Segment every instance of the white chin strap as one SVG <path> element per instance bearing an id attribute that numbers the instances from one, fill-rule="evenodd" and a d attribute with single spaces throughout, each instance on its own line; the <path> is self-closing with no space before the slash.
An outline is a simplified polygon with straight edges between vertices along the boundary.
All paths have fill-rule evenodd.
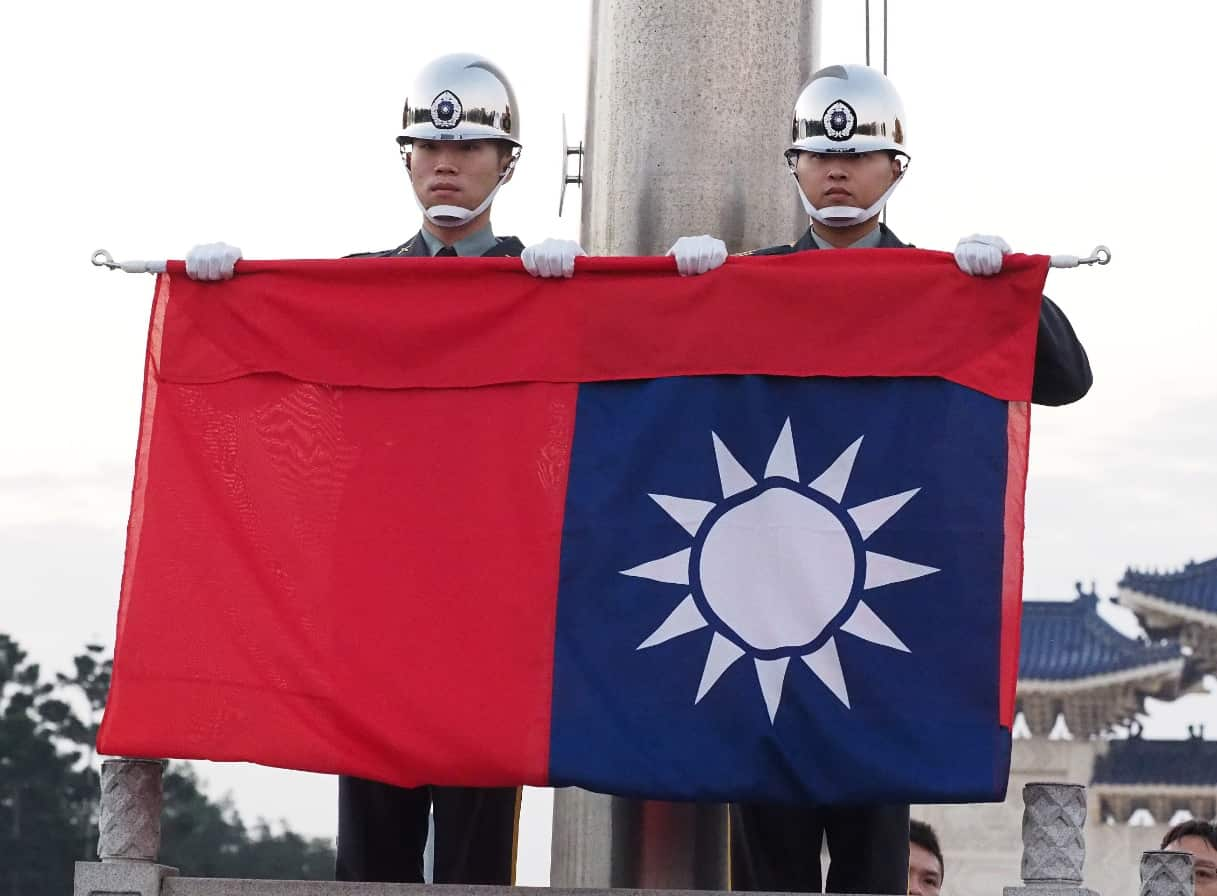
<path id="1" fill-rule="evenodd" d="M 428 208 L 423 205 L 416 191 L 412 190 L 416 203 L 423 214 L 429 221 L 439 227 L 452 228 L 463 226 L 483 213 L 491 204 L 497 193 L 514 169 L 519 157 L 518 152 L 513 154 L 510 162 L 500 177 L 498 182 L 482 202 L 473 211 L 460 206 L 448 205 L 435 205 Z"/>
<path id="2" fill-rule="evenodd" d="M 808 216 L 812 219 L 827 226 L 837 228 L 849 227 L 866 221 L 880 213 L 892 194 L 903 178 L 903 171 L 892 184 L 872 205 L 865 209 L 852 206 L 835 206 L 818 209 L 811 203 L 798 180 L 794 171 L 796 190 Z"/>

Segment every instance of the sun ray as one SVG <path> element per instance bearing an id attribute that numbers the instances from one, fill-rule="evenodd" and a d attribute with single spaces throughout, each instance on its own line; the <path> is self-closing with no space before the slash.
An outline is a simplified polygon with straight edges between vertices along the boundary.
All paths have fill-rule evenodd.
<path id="1" fill-rule="evenodd" d="M 937 568 L 914 563 L 874 552 L 866 551 L 866 574 L 864 591 L 890 584 L 911 580 L 938 572 Z"/>
<path id="2" fill-rule="evenodd" d="M 754 659 L 754 662 L 766 706 L 772 723 L 775 721 L 776 713 L 780 704 L 782 691 L 789 659 L 788 656 L 773 660 Z"/>
<path id="3" fill-rule="evenodd" d="M 866 603 L 860 601 L 849 619 L 841 626 L 841 630 L 872 643 L 908 653 L 909 649 L 891 629 L 882 621 Z"/>
<path id="4" fill-rule="evenodd" d="M 731 641 L 719 634 L 715 633 L 708 652 L 698 692 L 694 703 L 698 703 L 705 696 L 728 668 L 744 655 L 743 649 Z"/>
<path id="5" fill-rule="evenodd" d="M 640 650 L 660 644 L 679 636 L 701 629 L 708 624 L 698 608 L 692 595 L 688 595 L 656 630 L 642 643 L 635 649 Z"/>
<path id="6" fill-rule="evenodd" d="M 880 528 L 900 510 L 921 489 L 915 488 L 908 491 L 872 501 L 849 509 L 848 512 L 858 526 L 864 541 Z"/>
<path id="7" fill-rule="evenodd" d="M 859 437 L 856 441 L 843 451 L 839 457 L 820 475 L 809 486 L 838 502 L 843 498 L 863 437 Z"/>
<path id="8" fill-rule="evenodd" d="M 675 521 L 679 524 L 691 535 L 695 536 L 702 522 L 708 514 L 716 505 L 712 502 L 655 494 L 648 495 Z"/>
<path id="9" fill-rule="evenodd" d="M 755 480 L 735 458 L 719 438 L 716 433 L 712 433 L 713 441 L 723 494 L 723 498 L 727 498 L 756 485 Z"/>
<path id="10" fill-rule="evenodd" d="M 691 549 L 686 548 L 668 556 L 644 563 L 638 566 L 620 572 L 619 574 L 649 579 L 656 582 L 689 585 L 689 564 Z"/>
<path id="11" fill-rule="evenodd" d="M 764 473 L 766 478 L 775 477 L 780 477 L 799 483 L 799 476 L 792 435 L 790 419 L 787 418 L 773 448 Z"/>
<path id="12" fill-rule="evenodd" d="M 829 638 L 823 646 L 814 652 L 801 656 L 804 662 L 818 678 L 846 708 L 850 708 L 847 686 L 834 638 Z"/>

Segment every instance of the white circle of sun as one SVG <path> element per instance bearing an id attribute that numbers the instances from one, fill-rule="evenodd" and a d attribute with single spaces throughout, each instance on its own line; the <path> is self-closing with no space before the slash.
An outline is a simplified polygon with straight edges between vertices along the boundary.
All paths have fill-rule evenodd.
<path id="1" fill-rule="evenodd" d="M 832 512 L 808 496 L 784 487 L 770 487 L 745 502 L 732 507 L 712 522 L 702 541 L 697 572 L 702 595 L 714 615 L 753 649 L 765 651 L 797 647 L 813 642 L 846 606 L 853 590 L 856 567 L 854 547 L 848 531 Z"/>
<path id="2" fill-rule="evenodd" d="M 842 502 L 862 440 L 861 436 L 807 486 L 801 485 L 791 428 L 788 418 L 767 461 L 762 488 L 713 432 L 712 436 L 723 499 L 710 501 L 655 494 L 649 496 L 694 539 L 691 547 L 621 572 L 626 575 L 693 588 L 638 649 L 646 649 L 711 625 L 714 629 L 695 703 L 699 702 L 730 667 L 746 654 L 752 657 L 771 724 L 776 719 L 791 654 L 797 656 L 847 709 L 851 705 L 835 639 L 842 632 L 878 645 L 905 652 L 909 649 L 858 594 L 865 591 L 935 573 L 937 569 L 859 548 L 918 492 L 917 488 L 852 507 Z"/>

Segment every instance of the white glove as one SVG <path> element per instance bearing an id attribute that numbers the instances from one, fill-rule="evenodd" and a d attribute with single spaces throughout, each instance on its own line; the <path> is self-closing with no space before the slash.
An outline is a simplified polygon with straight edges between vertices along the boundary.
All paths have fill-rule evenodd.
<path id="1" fill-rule="evenodd" d="M 1003 261 L 1002 256 L 1011 252 L 1011 248 L 1002 237 L 992 235 L 974 234 L 960 240 L 954 252 L 956 262 L 961 271 L 972 276 L 991 276 L 1001 272 Z"/>
<path id="2" fill-rule="evenodd" d="M 723 241 L 708 235 L 681 237 L 676 241 L 666 254 L 675 257 L 679 273 L 683 276 L 703 274 L 722 265 L 727 257 L 726 245 Z"/>
<path id="3" fill-rule="evenodd" d="M 185 257 L 186 269 L 189 277 L 198 280 L 211 281 L 233 278 L 235 262 L 243 257 L 239 248 L 221 242 L 194 246 Z"/>
<path id="4" fill-rule="evenodd" d="M 576 241 L 551 238 L 525 248 L 521 257 L 524 267 L 532 276 L 545 278 L 556 277 L 571 278 L 574 272 L 575 257 L 586 256 L 586 252 Z"/>

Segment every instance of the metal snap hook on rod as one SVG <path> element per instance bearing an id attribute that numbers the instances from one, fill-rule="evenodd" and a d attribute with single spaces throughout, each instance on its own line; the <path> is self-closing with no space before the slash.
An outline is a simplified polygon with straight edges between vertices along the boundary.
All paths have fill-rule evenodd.
<path id="1" fill-rule="evenodd" d="M 120 270 L 127 273 L 165 273 L 167 261 L 162 260 L 136 260 L 116 262 L 108 251 L 104 249 L 97 249 L 91 256 L 91 262 L 94 266 L 103 267 L 113 270 Z"/>
<path id="2" fill-rule="evenodd" d="M 1105 265 L 1109 263 L 1111 259 L 1111 251 L 1105 246 L 1099 245 L 1092 251 L 1092 255 L 1085 258 L 1079 259 L 1079 264 L 1087 265 L 1094 264 Z"/>
<path id="3" fill-rule="evenodd" d="M 1086 257 L 1081 257 L 1069 255 L 1051 255 L 1050 260 L 1050 268 L 1071 268 L 1083 265 L 1107 265 L 1111 260 L 1112 254 L 1109 248 L 1103 245 L 1099 245 L 1094 248 L 1091 255 Z"/>
<path id="4" fill-rule="evenodd" d="M 118 264 L 114 262 L 112 257 L 108 251 L 104 249 L 99 249 L 94 252 L 91 257 L 91 263 L 96 266 L 105 267 L 112 269 L 121 268 Z"/>

